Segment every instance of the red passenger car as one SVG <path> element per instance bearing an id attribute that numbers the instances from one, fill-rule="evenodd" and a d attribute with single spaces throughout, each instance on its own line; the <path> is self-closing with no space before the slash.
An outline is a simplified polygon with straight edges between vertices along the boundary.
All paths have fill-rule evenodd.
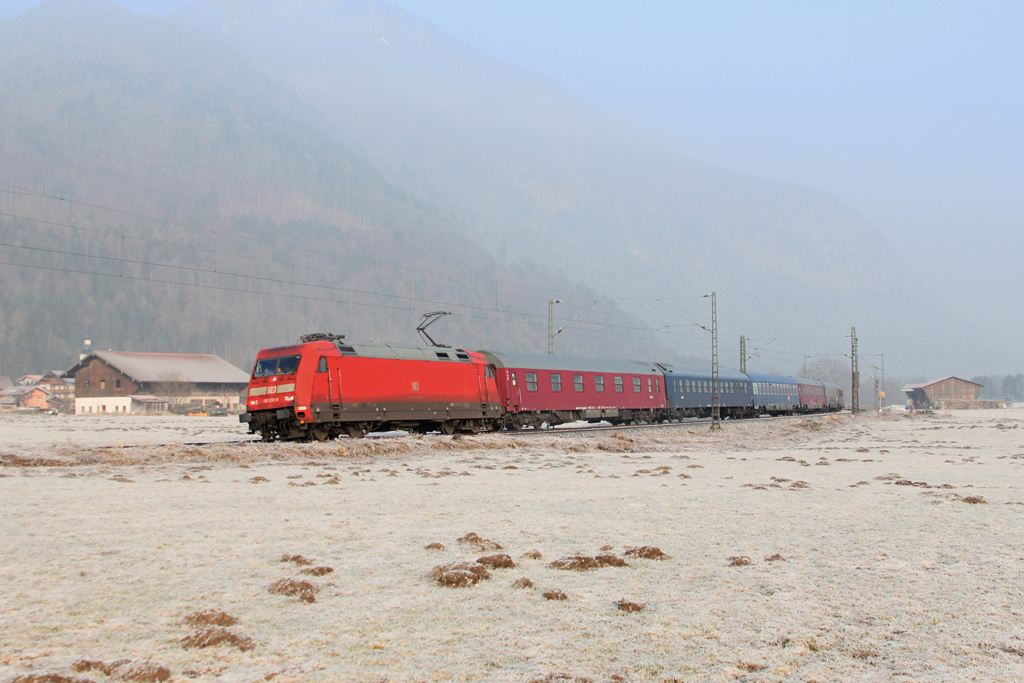
<path id="1" fill-rule="evenodd" d="M 826 399 L 825 386 L 823 382 L 817 380 L 803 379 L 797 379 L 799 398 L 799 410 L 802 412 L 824 412 L 826 405 Z"/>
<path id="2" fill-rule="evenodd" d="M 424 348 L 374 343 L 348 342 L 336 335 L 307 335 L 300 344 L 262 350 L 258 354 L 249 385 L 246 403 L 247 411 L 239 418 L 266 439 L 332 438 L 344 433 L 355 437 L 369 432 L 399 429 L 422 432 L 436 430 L 449 434 L 459 431 L 474 433 L 486 428 L 499 429 L 501 413 L 498 390 L 490 367 L 481 354 L 458 349 Z"/>
<path id="3" fill-rule="evenodd" d="M 492 351 L 480 351 L 494 368 L 501 404 L 506 412 L 506 424 L 513 429 L 529 426 L 553 425 L 580 420 L 595 422 L 605 420 L 617 424 L 633 421 L 651 421 L 666 408 L 664 375 L 654 364 L 634 361 Z"/>

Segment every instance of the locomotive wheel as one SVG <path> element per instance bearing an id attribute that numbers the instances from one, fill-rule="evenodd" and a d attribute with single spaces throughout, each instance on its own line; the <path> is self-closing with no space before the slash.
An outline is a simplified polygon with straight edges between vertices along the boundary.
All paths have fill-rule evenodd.
<path id="1" fill-rule="evenodd" d="M 451 435 L 455 433 L 456 429 L 454 422 L 450 421 L 445 421 L 441 423 L 439 431 L 444 435 Z"/>
<path id="2" fill-rule="evenodd" d="M 360 425 L 356 424 L 347 424 L 344 428 L 346 433 L 349 438 L 362 438 L 365 434 L 365 432 Z"/>
<path id="3" fill-rule="evenodd" d="M 329 436 L 329 427 L 320 425 L 309 429 L 308 433 L 311 439 L 317 441 L 325 441 Z"/>
<path id="4" fill-rule="evenodd" d="M 480 433 L 482 428 L 480 424 L 476 421 L 469 421 L 465 426 L 464 431 L 474 435 Z"/>

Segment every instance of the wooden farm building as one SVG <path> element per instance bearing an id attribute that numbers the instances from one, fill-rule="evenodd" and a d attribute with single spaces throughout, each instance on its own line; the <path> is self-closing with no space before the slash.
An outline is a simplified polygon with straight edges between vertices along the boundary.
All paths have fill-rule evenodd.
<path id="1" fill-rule="evenodd" d="M 247 373 L 215 355 L 97 351 L 89 354 L 64 374 L 75 378 L 75 414 L 106 413 L 135 413 L 184 411 L 205 406 L 220 406 L 230 410 L 239 408 L 240 395 L 246 388 L 249 378 Z"/>
<path id="2" fill-rule="evenodd" d="M 983 407 L 977 405 L 982 385 L 966 380 L 951 376 L 921 384 L 907 384 L 902 390 L 907 394 L 909 406 L 916 409 Z"/>

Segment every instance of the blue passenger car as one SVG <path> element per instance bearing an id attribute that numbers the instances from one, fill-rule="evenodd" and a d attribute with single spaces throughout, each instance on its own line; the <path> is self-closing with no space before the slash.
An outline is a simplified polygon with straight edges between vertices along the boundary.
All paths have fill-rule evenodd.
<path id="1" fill-rule="evenodd" d="M 711 369 L 705 367 L 659 364 L 665 372 L 665 382 L 668 408 L 673 418 L 711 415 L 713 390 Z M 750 382 L 747 376 L 742 373 L 731 370 L 719 370 L 719 397 L 720 413 L 722 417 L 743 417 L 753 414 L 753 406 Z"/>
<path id="2" fill-rule="evenodd" d="M 753 400 L 754 408 L 758 413 L 775 415 L 792 413 L 796 411 L 800 403 L 798 383 L 795 378 L 762 374 L 746 373 L 753 385 Z"/>

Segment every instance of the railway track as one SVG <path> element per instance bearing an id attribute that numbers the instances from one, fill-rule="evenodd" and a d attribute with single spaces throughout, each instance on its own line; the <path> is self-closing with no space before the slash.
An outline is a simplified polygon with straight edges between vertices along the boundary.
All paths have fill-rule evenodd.
<path id="1" fill-rule="evenodd" d="M 517 431 L 500 431 L 492 434 L 521 437 L 528 437 L 571 435 L 612 431 L 654 430 L 693 425 L 710 425 L 712 418 L 688 418 L 681 421 L 665 423 L 618 425 L 599 424 L 576 427 L 567 426 L 543 429 L 525 429 Z M 259 438 L 238 439 L 215 441 L 173 442 L 168 443 L 103 446 L 94 448 L 99 451 L 125 448 L 189 446 L 199 447 L 222 445 L 246 445 L 277 443 L 309 443 L 311 442 L 265 441 Z M 849 414 L 848 410 L 837 413 L 828 413 L 804 415 L 767 416 L 743 420 L 722 420 L 723 425 L 727 426 L 734 423 L 747 423 L 755 421 L 780 421 L 798 419 L 820 419 L 828 415 Z M 408 432 L 385 432 L 368 434 L 362 438 L 378 439 L 392 439 L 407 436 Z M 457 435 L 464 437 L 469 435 Z"/>

